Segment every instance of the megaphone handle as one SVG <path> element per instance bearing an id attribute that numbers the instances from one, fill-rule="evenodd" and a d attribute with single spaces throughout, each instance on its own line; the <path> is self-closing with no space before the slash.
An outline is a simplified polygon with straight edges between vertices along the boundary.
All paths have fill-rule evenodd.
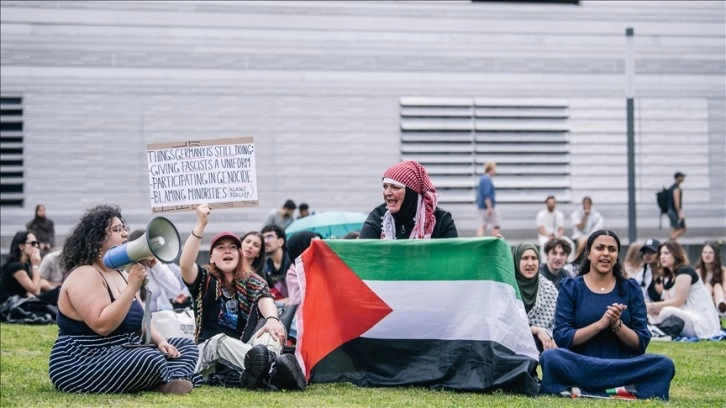
<path id="1" fill-rule="evenodd" d="M 151 298 L 151 291 L 148 290 L 147 285 L 148 279 L 149 278 L 145 279 L 141 289 L 145 293 L 144 306 L 144 314 L 142 320 L 142 326 L 144 337 L 144 344 L 151 344 L 151 318 L 150 314 Z"/>

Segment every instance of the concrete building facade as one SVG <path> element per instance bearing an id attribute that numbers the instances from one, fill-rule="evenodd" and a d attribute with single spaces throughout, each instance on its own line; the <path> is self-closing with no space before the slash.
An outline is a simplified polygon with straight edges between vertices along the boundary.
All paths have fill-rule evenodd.
<path id="1" fill-rule="evenodd" d="M 627 238 L 626 81 L 626 28 L 633 28 L 636 184 L 638 238 L 668 236 L 668 226 L 659 231 L 655 192 L 670 185 L 675 170 L 688 174 L 683 189 L 689 232 L 684 239 L 726 237 L 726 23 L 724 2 L 649 2 L 592 1 L 539 3 L 491 2 L 167 2 L 3 1 L 0 5 L 0 84 L 3 98 L 2 167 L 2 217 L 3 253 L 12 234 L 31 218 L 35 204 L 44 203 L 62 238 L 86 208 L 102 203 L 118 203 L 132 228 L 144 226 L 151 216 L 145 146 L 149 143 L 242 136 L 254 136 L 260 207 L 216 212 L 208 231 L 260 229 L 267 213 L 289 199 L 309 203 L 314 211 L 339 210 L 367 212 L 381 202 L 380 179 L 387 166 L 406 158 L 424 162 L 439 189 L 441 206 L 452 212 L 462 236 L 474 236 L 478 223 L 473 191 L 485 161 L 500 162 L 497 183 L 503 234 L 513 240 L 536 239 L 535 217 L 547 195 L 555 194 L 566 217 L 589 195 L 608 226 Z M 170 215 L 185 237 L 195 221 L 192 213 Z"/>

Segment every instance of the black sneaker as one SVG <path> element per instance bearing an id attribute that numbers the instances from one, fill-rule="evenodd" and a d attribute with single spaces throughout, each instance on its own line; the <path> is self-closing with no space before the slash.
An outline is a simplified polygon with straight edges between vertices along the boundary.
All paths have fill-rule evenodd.
<path id="1" fill-rule="evenodd" d="M 270 369 L 270 354 L 268 350 L 265 346 L 258 344 L 248 351 L 244 359 L 245 370 L 240 377 L 240 387 L 253 390 L 258 388 L 263 385 L 264 378 Z"/>
<path id="2" fill-rule="evenodd" d="M 306 379 L 294 355 L 290 354 L 283 354 L 276 358 L 270 376 L 270 385 L 279 390 L 303 391 L 306 387 Z"/>

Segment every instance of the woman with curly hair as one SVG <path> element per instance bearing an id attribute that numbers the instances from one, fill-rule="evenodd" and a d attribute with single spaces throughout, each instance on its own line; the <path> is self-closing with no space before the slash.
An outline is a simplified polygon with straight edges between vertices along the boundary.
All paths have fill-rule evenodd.
<path id="1" fill-rule="evenodd" d="M 611 230 L 598 230 L 588 237 L 585 251 L 586 259 L 581 266 L 578 277 L 562 279 L 556 307 L 554 338 L 559 348 L 544 351 L 540 358 L 543 377 L 540 392 L 544 394 L 559 394 L 568 391 L 575 395 L 580 391 L 607 397 L 609 390 L 624 387 L 638 398 L 655 398 L 668 399 L 670 382 L 675 373 L 674 363 L 665 356 L 644 354 L 651 337 L 647 326 L 646 309 L 641 288 L 635 280 L 624 278 L 623 268 L 618 259 L 621 246 L 619 239 Z"/>
<path id="2" fill-rule="evenodd" d="M 200 357 L 195 371 L 211 383 L 216 383 L 217 370 L 221 368 L 235 377 L 242 388 L 253 389 L 269 386 L 275 389 L 304 390 L 306 384 L 304 375 L 292 354 L 282 354 L 283 345 L 286 339 L 285 329 L 278 316 L 278 311 L 265 279 L 258 275 L 265 260 L 265 249 L 263 237 L 259 232 L 249 232 L 240 239 L 236 234 L 226 231 L 219 233 L 211 239 L 210 263 L 202 267 L 196 263 L 201 241 L 212 209 L 208 204 L 201 204 L 196 209 L 197 222 L 184 245 L 179 262 L 183 279 L 192 296 L 196 321 L 196 334 Z M 258 330 L 254 323 L 259 316 L 263 325 Z"/>
<path id="3" fill-rule="evenodd" d="M 57 321 L 59 328 L 59 335 L 51 351 L 49 369 L 50 380 L 60 392 L 115 393 L 155 390 L 164 393 L 187 394 L 200 379 L 192 374 L 199 354 L 191 340 L 178 338 L 165 339 L 152 327 L 151 337 L 152 347 L 141 346 L 141 324 L 144 312 L 138 293 L 147 274 L 144 266 L 139 263 L 131 265 L 126 272 L 105 267 L 102 256 L 111 248 L 125 243 L 128 239 L 128 231 L 118 207 L 101 205 L 87 210 L 66 240 L 61 257 L 61 263 L 69 271 L 60 289 Z"/>
<path id="4" fill-rule="evenodd" d="M 700 257 L 695 269 L 703 281 L 706 288 L 712 295 L 714 304 L 721 314 L 726 314 L 726 267 L 722 265 L 718 243 L 712 242 L 707 242 L 702 249 Z"/>

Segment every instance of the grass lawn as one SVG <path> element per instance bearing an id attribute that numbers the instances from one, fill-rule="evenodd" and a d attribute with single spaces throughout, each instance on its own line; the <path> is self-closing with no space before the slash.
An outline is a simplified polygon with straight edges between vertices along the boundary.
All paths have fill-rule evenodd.
<path id="1" fill-rule="evenodd" d="M 48 377 L 48 359 L 50 350 L 57 334 L 57 326 L 27 326 L 0 324 L 0 407 L 40 407 L 44 406 L 77 407 L 101 406 L 130 407 L 146 406 L 165 407 L 233 406 L 238 407 L 318 407 L 323 406 L 346 407 L 498 406 L 517 407 L 556 407 L 605 405 L 610 406 L 627 406 L 633 402 L 596 400 L 573 400 L 557 397 L 540 397 L 534 398 L 497 393 L 489 394 L 461 393 L 409 387 L 393 388 L 359 388 L 349 384 L 311 384 L 304 393 L 284 392 L 277 393 L 208 387 L 197 388 L 185 396 L 170 396 L 149 392 L 120 395 L 98 395 L 66 394 L 55 391 Z M 726 407 L 726 342 L 701 341 L 696 343 L 653 342 L 647 351 L 670 356 L 676 363 L 676 376 L 671 385 L 671 400 L 668 406 L 709 407 Z M 664 402 L 654 400 L 638 402 L 638 406 L 666 406 Z"/>

